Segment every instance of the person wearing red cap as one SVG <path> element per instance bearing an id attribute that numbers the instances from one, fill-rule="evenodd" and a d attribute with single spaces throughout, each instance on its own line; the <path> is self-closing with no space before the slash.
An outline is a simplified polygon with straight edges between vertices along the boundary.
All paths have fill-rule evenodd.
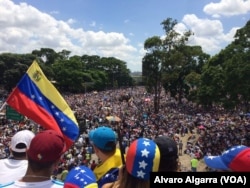
<path id="1" fill-rule="evenodd" d="M 40 132 L 33 138 L 27 151 L 28 165 L 27 171 L 23 177 L 15 181 L 2 186 L 6 188 L 19 187 L 26 188 L 30 187 L 34 188 L 56 188 L 63 187 L 63 182 L 56 181 L 51 178 L 53 171 L 60 159 L 62 154 L 66 151 L 66 145 L 63 137 L 54 130 L 46 130 Z"/>

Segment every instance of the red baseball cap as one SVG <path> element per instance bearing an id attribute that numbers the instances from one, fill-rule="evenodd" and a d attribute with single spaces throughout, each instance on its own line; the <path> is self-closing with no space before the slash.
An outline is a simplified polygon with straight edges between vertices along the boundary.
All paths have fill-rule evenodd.
<path id="1" fill-rule="evenodd" d="M 60 159 L 61 155 L 65 152 L 65 149 L 66 145 L 64 139 L 61 134 L 53 130 L 44 130 L 46 131 L 42 131 L 35 135 L 30 144 L 30 146 L 27 152 L 28 158 L 39 163 L 43 163 L 54 162 L 59 159 Z"/>

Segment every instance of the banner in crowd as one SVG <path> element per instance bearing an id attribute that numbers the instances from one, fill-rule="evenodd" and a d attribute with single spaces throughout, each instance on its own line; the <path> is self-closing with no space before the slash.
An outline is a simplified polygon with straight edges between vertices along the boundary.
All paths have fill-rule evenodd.
<path id="1" fill-rule="evenodd" d="M 24 116 L 23 115 L 19 113 L 15 110 L 9 106 L 7 104 L 6 109 L 6 119 L 9 119 L 19 121 L 23 121 L 24 120 Z"/>

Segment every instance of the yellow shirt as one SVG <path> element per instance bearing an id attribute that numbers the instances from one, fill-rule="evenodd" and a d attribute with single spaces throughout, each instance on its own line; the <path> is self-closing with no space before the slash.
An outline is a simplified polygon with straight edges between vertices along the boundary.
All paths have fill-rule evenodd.
<path id="1" fill-rule="evenodd" d="M 191 160 L 191 167 L 196 168 L 197 168 L 199 160 L 198 162 L 198 159 L 194 158 L 192 159 Z"/>
<path id="2" fill-rule="evenodd" d="M 104 162 L 96 166 L 94 170 L 94 174 L 96 175 L 97 181 L 104 175 L 112 168 L 117 168 L 122 165 L 122 162 L 120 149 L 117 148 L 115 154 L 109 158 Z"/>
<path id="3" fill-rule="evenodd" d="M 61 174 L 61 179 L 64 183 L 64 181 L 68 173 L 68 170 L 63 170 Z"/>

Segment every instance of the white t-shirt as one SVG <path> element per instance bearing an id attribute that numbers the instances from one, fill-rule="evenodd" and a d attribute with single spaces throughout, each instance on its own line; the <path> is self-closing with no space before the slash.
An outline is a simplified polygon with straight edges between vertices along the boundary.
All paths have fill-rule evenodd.
<path id="1" fill-rule="evenodd" d="M 53 180 L 45 180 L 47 181 L 35 182 L 25 182 L 15 181 L 11 183 L 3 185 L 0 185 L 0 188 L 63 188 L 63 184 L 65 183 L 59 181 Z"/>
<path id="2" fill-rule="evenodd" d="M 27 169 L 28 163 L 28 161 L 27 160 L 23 160 L 7 159 L 1 159 L 0 162 L 0 184 L 4 184 L 7 183 L 12 182 L 21 178 L 25 175 Z"/>

